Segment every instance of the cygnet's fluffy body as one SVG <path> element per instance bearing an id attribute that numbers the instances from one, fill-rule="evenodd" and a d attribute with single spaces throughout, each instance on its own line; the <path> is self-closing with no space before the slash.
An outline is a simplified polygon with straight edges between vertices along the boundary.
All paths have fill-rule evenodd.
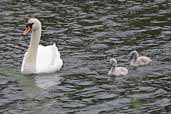
<path id="1" fill-rule="evenodd" d="M 113 76 L 123 76 L 128 74 L 128 69 L 125 67 L 117 67 L 117 60 L 115 58 L 111 58 L 113 59 L 110 59 L 111 69 L 109 70 L 108 75 Z"/>

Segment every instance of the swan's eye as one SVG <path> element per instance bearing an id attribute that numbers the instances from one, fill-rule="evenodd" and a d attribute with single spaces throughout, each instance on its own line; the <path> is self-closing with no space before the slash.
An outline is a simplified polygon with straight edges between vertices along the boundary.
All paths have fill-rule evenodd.
<path id="1" fill-rule="evenodd" d="M 30 23 L 26 24 L 26 27 L 28 27 L 32 28 L 33 23 Z"/>
<path id="2" fill-rule="evenodd" d="M 32 27 L 33 23 L 29 23 L 27 24 L 26 24 L 23 34 L 24 35 L 25 35 L 31 31 L 32 29 Z"/>

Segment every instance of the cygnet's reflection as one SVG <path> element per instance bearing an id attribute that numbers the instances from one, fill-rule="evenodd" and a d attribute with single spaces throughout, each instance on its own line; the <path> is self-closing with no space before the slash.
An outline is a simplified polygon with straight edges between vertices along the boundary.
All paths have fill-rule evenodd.
<path id="1" fill-rule="evenodd" d="M 34 77 L 35 81 L 35 84 L 39 87 L 45 89 L 46 89 L 55 85 L 58 85 L 60 83 L 60 79 L 61 79 L 59 75 L 57 74 L 40 74 L 42 75 L 37 75 Z"/>

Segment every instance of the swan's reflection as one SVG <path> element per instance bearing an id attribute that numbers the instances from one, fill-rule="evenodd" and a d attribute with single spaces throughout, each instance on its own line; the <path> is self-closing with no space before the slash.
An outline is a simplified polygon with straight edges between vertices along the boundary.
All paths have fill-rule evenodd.
<path id="1" fill-rule="evenodd" d="M 35 84 L 39 87 L 45 89 L 46 89 L 55 85 L 58 85 L 60 82 L 61 77 L 57 74 L 40 74 L 42 75 L 37 75 L 34 77 L 35 81 Z"/>

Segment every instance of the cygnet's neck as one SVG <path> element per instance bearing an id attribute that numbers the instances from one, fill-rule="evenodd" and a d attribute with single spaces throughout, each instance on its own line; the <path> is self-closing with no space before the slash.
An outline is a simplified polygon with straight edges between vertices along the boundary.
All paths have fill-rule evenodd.
<path id="1" fill-rule="evenodd" d="M 35 31 L 32 31 L 31 38 L 28 50 L 27 51 L 26 62 L 27 64 L 32 66 L 35 71 L 36 67 L 36 62 L 37 54 L 38 46 L 40 41 L 41 33 L 41 29 L 39 29 Z"/>
<path id="2" fill-rule="evenodd" d="M 132 59 L 133 64 L 134 63 L 136 62 L 139 56 L 139 55 L 136 51 Z"/>
<path id="3" fill-rule="evenodd" d="M 117 63 L 113 63 L 111 67 L 111 71 L 113 72 L 117 66 Z"/>

